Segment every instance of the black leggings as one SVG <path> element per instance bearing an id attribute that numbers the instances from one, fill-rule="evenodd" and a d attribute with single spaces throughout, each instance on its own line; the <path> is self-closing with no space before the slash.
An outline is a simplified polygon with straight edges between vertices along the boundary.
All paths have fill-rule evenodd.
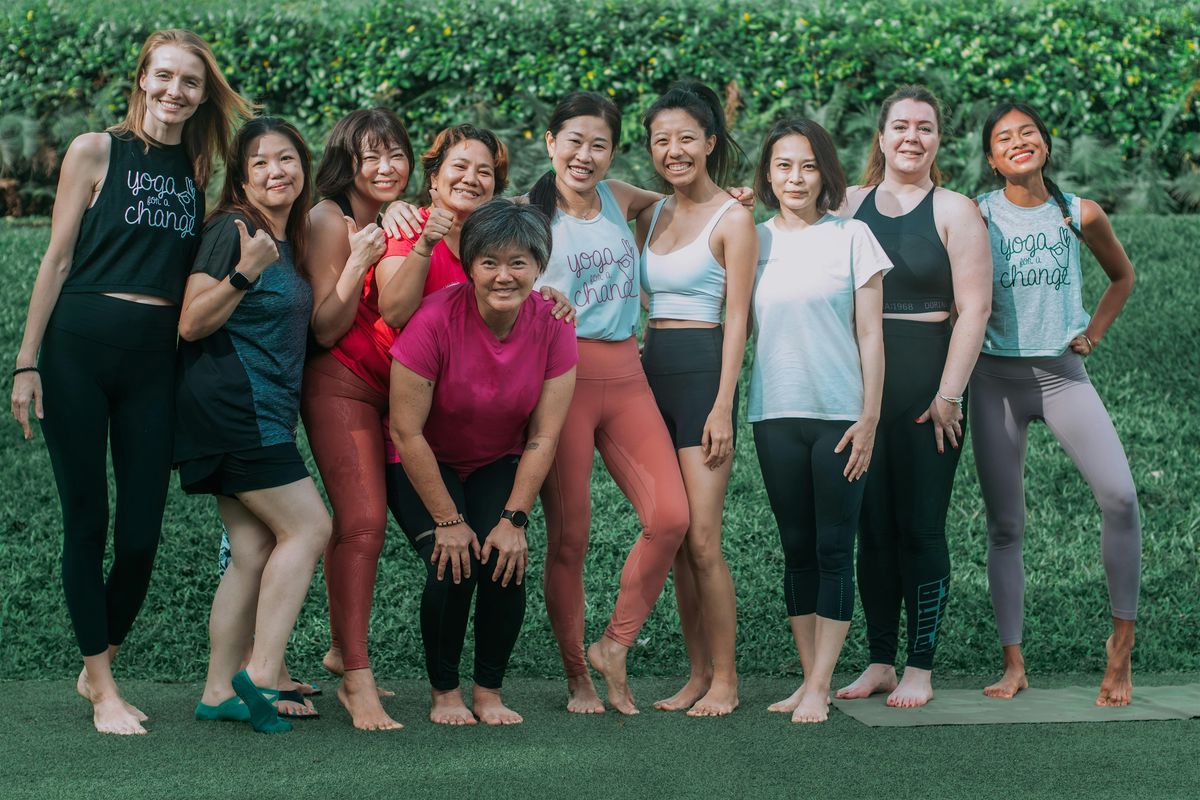
<path id="1" fill-rule="evenodd" d="M 499 689 L 523 622 L 526 602 L 525 585 L 511 580 L 506 588 L 491 578 L 498 554 L 494 553 L 484 565 L 471 555 L 471 575 L 455 585 L 447 565 L 443 580 L 437 580 L 436 567 L 430 560 L 435 545 L 434 522 L 400 464 L 388 464 L 389 508 L 428 570 L 421 606 L 421 625 L 428 677 L 434 689 L 445 691 L 459 687 L 459 666 L 473 595 L 478 590 L 474 621 L 475 635 L 474 684 L 485 688 Z M 473 472 L 463 481 L 447 466 L 438 464 L 447 490 L 482 544 L 500 519 L 515 480 L 519 456 L 507 456 Z"/>
<path id="2" fill-rule="evenodd" d="M 125 301 L 100 294 L 62 294 L 44 335 L 39 364 L 44 392 L 44 418 L 41 423 L 61 501 L 64 530 L 62 574 L 67 606 L 82 656 L 94 656 L 123 643 L 145 599 L 160 535 L 172 455 L 175 349 L 178 308 Z M 116 489 L 113 563 L 106 581 L 103 566 L 109 522 L 106 456 L 110 446 Z"/>
<path id="3" fill-rule="evenodd" d="M 767 494 L 778 526 L 785 557 L 784 595 L 789 617 L 816 614 L 832 620 L 850 621 L 853 609 L 853 548 L 865 480 L 849 482 L 843 474 L 852 449 L 848 445 L 840 454 L 833 451 L 852 421 L 785 418 L 760 421 L 753 424 L 754 439 Z"/>
<path id="4" fill-rule="evenodd" d="M 951 571 L 944 527 L 960 450 L 946 443 L 942 455 L 937 452 L 931 423 L 914 424 L 936 395 L 947 354 L 951 330 L 950 322 L 930 323 L 885 319 L 883 323 L 886 369 L 881 415 L 871 466 L 867 476 L 860 526 L 860 543 L 857 568 L 860 595 L 866 619 L 871 663 L 895 663 L 901 600 L 907 611 L 908 666 L 932 670 L 937 636 L 947 603 Z"/>

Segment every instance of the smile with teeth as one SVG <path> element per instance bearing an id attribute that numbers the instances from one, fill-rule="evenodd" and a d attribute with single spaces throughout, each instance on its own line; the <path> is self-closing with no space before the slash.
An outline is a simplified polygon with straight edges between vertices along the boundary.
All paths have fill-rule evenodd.
<path id="1" fill-rule="evenodd" d="M 574 176 L 583 179 L 592 176 L 593 170 L 585 167 L 574 165 L 570 165 L 567 170 Z"/>
<path id="2" fill-rule="evenodd" d="M 690 162 L 676 162 L 665 165 L 667 170 L 673 172 L 682 172 L 688 170 L 692 166 Z"/>

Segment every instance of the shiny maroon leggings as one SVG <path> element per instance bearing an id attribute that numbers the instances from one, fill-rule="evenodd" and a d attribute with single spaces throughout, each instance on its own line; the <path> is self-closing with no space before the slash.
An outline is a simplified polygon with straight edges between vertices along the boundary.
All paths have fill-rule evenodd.
<path id="1" fill-rule="evenodd" d="M 591 517 L 590 485 L 595 449 L 599 451 L 614 481 L 632 503 L 644 530 L 629 553 L 621 574 L 619 595 L 605 635 L 619 643 L 630 647 L 657 600 L 689 524 L 688 504 L 675 450 L 641 368 L 635 338 L 617 342 L 580 340 L 576 389 L 558 445 L 556 457 L 541 494 L 547 524 L 547 559 L 545 569 L 545 601 L 568 677 L 585 674 L 583 565 L 588 546 Z"/>
<path id="2" fill-rule="evenodd" d="M 312 452 L 333 509 L 333 532 L 326 550 L 324 563 L 334 647 L 342 649 L 345 670 L 369 668 L 367 637 L 378 560 L 383 547 L 387 513 L 384 438 L 387 420 L 387 398 L 326 352 L 310 359 L 305 369 L 301 411 Z"/>

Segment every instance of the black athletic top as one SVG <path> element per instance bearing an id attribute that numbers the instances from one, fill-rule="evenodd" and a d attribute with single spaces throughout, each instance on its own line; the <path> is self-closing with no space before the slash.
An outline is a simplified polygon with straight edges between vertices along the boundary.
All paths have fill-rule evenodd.
<path id="1" fill-rule="evenodd" d="M 200 238 L 199 222 L 204 215 L 204 196 L 194 184 L 192 164 L 182 144 L 147 146 L 133 135 L 109 133 L 111 144 L 106 178 L 94 205 L 84 211 L 69 273 L 61 292 L 68 293 L 128 292 L 149 295 L 180 303 Z"/>
<path id="2" fill-rule="evenodd" d="M 307 328 L 312 306 L 312 291 L 307 281 L 295 270 L 288 242 L 276 241 L 280 258 L 262 272 L 222 327 L 198 342 L 181 341 L 179 367 L 177 375 L 175 461 L 180 462 L 211 455 L 247 450 L 295 441 Z M 255 226 L 241 214 L 222 212 L 208 221 L 193 272 L 203 272 L 220 280 L 231 274 L 240 259 L 240 239 L 233 220 L 240 219 L 252 236 Z"/>
<path id="3" fill-rule="evenodd" d="M 883 279 L 883 312 L 893 314 L 913 314 L 937 311 L 950 311 L 954 301 L 950 259 L 936 228 L 933 211 L 933 198 L 936 187 L 930 190 L 918 205 L 908 213 L 897 217 L 888 217 L 878 211 L 875 201 L 876 186 L 864 200 L 854 217 L 866 223 L 895 267 Z"/>

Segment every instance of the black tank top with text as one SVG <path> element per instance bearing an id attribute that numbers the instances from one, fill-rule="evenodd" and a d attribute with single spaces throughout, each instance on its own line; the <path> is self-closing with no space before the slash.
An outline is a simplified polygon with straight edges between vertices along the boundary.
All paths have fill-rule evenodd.
<path id="1" fill-rule="evenodd" d="M 883 312 L 890 314 L 913 314 L 952 310 L 954 299 L 950 259 L 937 231 L 933 211 L 933 198 L 936 187 L 930 190 L 917 206 L 905 215 L 889 217 L 879 212 L 874 201 L 878 187 L 874 187 L 853 217 L 866 223 L 895 267 L 883 279 Z"/>
<path id="2" fill-rule="evenodd" d="M 203 219 L 204 197 L 195 184 L 192 164 L 182 144 L 148 146 L 132 135 L 109 132 L 111 143 L 106 179 L 94 204 L 84 212 L 69 274 L 61 291 L 68 293 L 138 293 L 164 298 L 179 305 L 199 242 L 199 222 Z"/>

